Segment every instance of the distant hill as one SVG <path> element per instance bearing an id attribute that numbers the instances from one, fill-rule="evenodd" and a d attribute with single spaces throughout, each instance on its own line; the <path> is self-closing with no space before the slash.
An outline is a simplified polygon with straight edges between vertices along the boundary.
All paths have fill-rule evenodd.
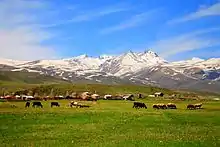
<path id="1" fill-rule="evenodd" d="M 24 72 L 20 72 L 4 71 L 0 71 L 0 83 L 7 84 L 7 83 L 24 84 L 45 84 L 62 83 L 71 83 L 65 80 L 50 76 L 46 75 L 38 74 L 40 73 Z"/>

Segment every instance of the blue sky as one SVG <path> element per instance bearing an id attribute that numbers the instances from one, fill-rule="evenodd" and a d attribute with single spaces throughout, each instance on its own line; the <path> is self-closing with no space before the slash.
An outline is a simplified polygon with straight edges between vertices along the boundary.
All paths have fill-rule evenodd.
<path id="1" fill-rule="evenodd" d="M 0 44 L 1 58 L 9 58 L 22 60 L 45 59 L 63 58 L 85 54 L 92 56 L 98 56 L 104 54 L 115 55 L 123 53 L 130 50 L 139 52 L 148 49 L 152 50 L 169 61 L 173 61 L 187 59 L 194 57 L 206 58 L 216 58 L 220 57 L 220 0 L 186 0 L 182 1 L 174 0 L 128 0 L 124 1 L 112 0 L 105 1 L 101 0 L 16 0 L 0 0 Z"/>

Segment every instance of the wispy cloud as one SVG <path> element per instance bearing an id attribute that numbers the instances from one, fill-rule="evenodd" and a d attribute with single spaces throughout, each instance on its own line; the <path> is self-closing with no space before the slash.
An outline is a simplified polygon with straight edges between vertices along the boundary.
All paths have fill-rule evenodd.
<path id="1" fill-rule="evenodd" d="M 45 31 L 38 27 L 30 25 L 30 24 L 38 22 L 38 18 L 33 15 L 32 10 L 43 11 L 47 7 L 45 3 L 40 3 L 42 2 L 31 0 L 33 1 L 19 0 L 2 0 L 0 3 L 0 23 L 1 21 L 0 28 L 0 53 L 1 51 L 0 58 L 7 58 L 25 60 L 30 60 L 46 58 L 50 58 L 55 56 L 55 51 L 50 47 L 41 44 L 46 40 L 52 37 L 50 33 Z"/>
<path id="2" fill-rule="evenodd" d="M 114 26 L 109 27 L 102 30 L 101 29 L 101 34 L 106 34 L 111 33 L 113 32 L 122 30 L 138 26 L 142 25 L 148 20 L 152 18 L 153 14 L 154 14 L 159 10 L 151 10 L 143 13 L 137 14 L 131 17 L 130 19 L 123 21 L 120 23 Z"/>
<path id="3" fill-rule="evenodd" d="M 168 22 L 168 24 L 171 24 L 183 22 L 197 19 L 204 17 L 211 16 L 216 16 L 220 15 L 220 2 L 219 2 L 215 4 L 207 7 L 206 5 L 204 8 L 204 6 L 195 12 L 189 14 L 181 18 L 175 19 Z"/>
<path id="4" fill-rule="evenodd" d="M 77 12 L 79 13 L 75 16 L 69 19 L 60 21 L 55 23 L 43 25 L 38 25 L 44 28 L 54 27 L 67 24 L 80 22 L 91 21 L 101 17 L 115 13 L 117 13 L 130 10 L 132 8 L 125 6 L 127 7 L 123 6 L 110 6 L 112 7 L 108 7 L 100 9 L 86 11 L 82 12 Z"/>
<path id="5" fill-rule="evenodd" d="M 185 34 L 162 40 L 160 40 L 154 43 L 151 47 L 152 48 L 159 52 L 160 52 L 161 55 L 166 58 L 179 53 L 187 51 L 196 50 L 210 47 L 220 45 L 220 38 L 210 38 L 204 37 L 205 34 L 217 31 L 220 31 L 220 28 L 211 28 L 209 29 L 197 31 L 190 33 Z"/>

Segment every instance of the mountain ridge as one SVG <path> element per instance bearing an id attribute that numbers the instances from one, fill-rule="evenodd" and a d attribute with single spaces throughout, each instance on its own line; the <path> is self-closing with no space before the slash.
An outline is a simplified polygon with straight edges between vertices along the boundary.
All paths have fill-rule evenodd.
<path id="1" fill-rule="evenodd" d="M 80 56 L 73 57 L 64 59 L 52 60 L 38 60 L 25 62 L 15 61 L 7 59 L 2 60 L 0 59 L 1 70 L 18 71 L 26 70 L 28 72 L 37 72 L 41 74 L 59 77 L 66 80 L 75 81 L 88 81 L 92 82 L 112 84 L 117 83 L 124 82 L 142 85 L 151 85 L 163 87 L 168 88 L 181 88 L 201 90 L 206 90 L 214 92 L 218 92 L 218 87 L 220 90 L 220 58 L 211 58 L 206 60 L 195 57 L 189 60 L 179 61 L 173 62 L 169 62 L 162 58 L 157 54 L 150 50 L 146 50 L 143 52 L 137 52 L 129 51 L 123 54 L 116 56 L 108 56 L 108 55 L 96 57 L 91 57 L 85 54 Z"/>

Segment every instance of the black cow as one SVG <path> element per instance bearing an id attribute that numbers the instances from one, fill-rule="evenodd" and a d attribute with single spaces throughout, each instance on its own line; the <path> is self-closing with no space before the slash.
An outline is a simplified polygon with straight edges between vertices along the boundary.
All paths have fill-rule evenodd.
<path id="1" fill-rule="evenodd" d="M 26 102 L 25 107 L 29 107 L 30 106 L 30 102 Z"/>
<path id="2" fill-rule="evenodd" d="M 51 107 L 55 106 L 60 107 L 59 103 L 57 102 L 51 102 Z"/>
<path id="3" fill-rule="evenodd" d="M 138 102 L 134 102 L 133 108 L 140 109 L 138 108 L 143 108 L 147 109 L 147 105 L 146 107 L 145 103 Z"/>
<path id="4" fill-rule="evenodd" d="M 142 98 L 142 94 L 140 94 L 139 93 L 138 98 Z"/>
<path id="5" fill-rule="evenodd" d="M 42 106 L 41 102 L 33 102 L 32 106 L 35 107 L 35 106 L 43 108 L 43 104 Z"/>
<path id="6" fill-rule="evenodd" d="M 89 108 L 91 106 L 87 105 L 79 105 L 80 108 L 86 107 Z"/>

